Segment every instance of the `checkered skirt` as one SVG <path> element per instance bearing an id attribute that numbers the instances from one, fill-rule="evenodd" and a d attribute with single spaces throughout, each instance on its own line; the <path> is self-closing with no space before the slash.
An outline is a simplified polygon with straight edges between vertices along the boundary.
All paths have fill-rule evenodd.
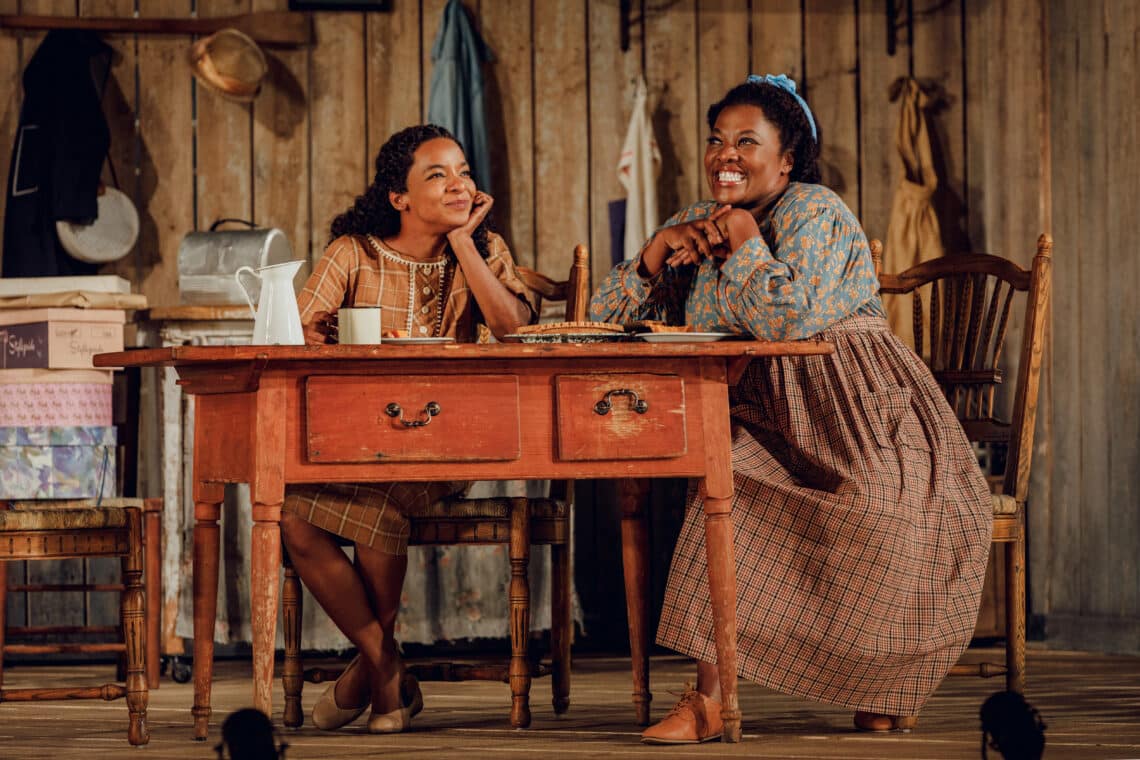
<path id="1" fill-rule="evenodd" d="M 737 571 L 738 668 L 740 676 L 783 692 L 861 710 L 900 715 L 915 715 L 968 644 L 975 624 L 991 537 L 992 509 L 987 487 L 961 428 L 924 363 L 895 337 L 881 317 L 853 316 L 821 333 L 837 347 L 833 356 L 756 359 L 732 393 L 735 555 Z M 712 617 L 708 591 L 702 503 L 695 487 L 690 489 L 685 521 L 674 553 L 658 635 L 658 643 L 703 661 L 716 662 Z"/>
<path id="2" fill-rule="evenodd" d="M 434 502 L 463 492 L 470 483 L 463 481 L 446 482 L 408 482 L 293 485 L 287 487 L 282 510 L 293 514 L 347 541 L 368 546 L 389 554 L 406 555 L 411 525 L 407 517 L 425 512 Z"/>

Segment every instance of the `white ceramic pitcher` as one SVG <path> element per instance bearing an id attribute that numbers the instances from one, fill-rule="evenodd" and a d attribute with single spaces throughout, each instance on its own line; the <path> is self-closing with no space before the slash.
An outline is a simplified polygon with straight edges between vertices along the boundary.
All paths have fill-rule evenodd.
<path id="1" fill-rule="evenodd" d="M 292 280 L 304 262 L 300 259 L 259 268 L 255 270 L 248 266 L 242 266 L 233 274 L 255 316 L 252 344 L 257 345 L 303 345 L 305 341 L 299 315 L 299 310 Z M 241 279 L 244 272 L 261 280 L 259 304 L 255 306 Z"/>

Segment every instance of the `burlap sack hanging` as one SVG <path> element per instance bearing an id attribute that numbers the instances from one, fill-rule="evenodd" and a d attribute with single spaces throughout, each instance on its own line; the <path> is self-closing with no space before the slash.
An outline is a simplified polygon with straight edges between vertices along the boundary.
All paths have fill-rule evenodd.
<path id="1" fill-rule="evenodd" d="M 928 99 L 914 79 L 907 79 L 902 89 L 900 115 L 896 136 L 897 147 L 902 163 L 899 184 L 893 200 L 885 244 L 883 272 L 896 273 L 943 254 L 939 224 L 932 202 L 938 179 L 934 170 L 931 147 L 925 114 Z M 909 345 L 914 346 L 913 325 L 913 303 L 911 295 L 884 295 L 883 300 L 891 329 Z M 924 304 L 923 316 L 924 326 L 929 324 L 929 304 Z"/>

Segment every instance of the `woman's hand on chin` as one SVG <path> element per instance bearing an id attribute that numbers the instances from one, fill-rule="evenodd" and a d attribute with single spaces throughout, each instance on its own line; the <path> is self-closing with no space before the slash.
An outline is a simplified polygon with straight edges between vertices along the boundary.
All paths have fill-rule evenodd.
<path id="1" fill-rule="evenodd" d="M 477 191 L 473 197 L 470 216 L 465 224 L 450 231 L 447 236 L 449 242 L 454 249 L 457 243 L 471 238 L 476 228 L 483 222 L 494 203 L 494 199 L 487 193 Z"/>

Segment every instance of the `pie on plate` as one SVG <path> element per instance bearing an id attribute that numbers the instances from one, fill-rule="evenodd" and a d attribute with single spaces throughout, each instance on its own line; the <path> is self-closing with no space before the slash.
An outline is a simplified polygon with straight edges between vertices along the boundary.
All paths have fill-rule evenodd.
<path id="1" fill-rule="evenodd" d="M 585 321 L 571 322 L 556 322 L 522 326 L 517 329 L 516 335 L 560 335 L 569 334 L 576 335 L 599 334 L 622 334 L 626 331 L 624 326 L 616 323 Z"/>

